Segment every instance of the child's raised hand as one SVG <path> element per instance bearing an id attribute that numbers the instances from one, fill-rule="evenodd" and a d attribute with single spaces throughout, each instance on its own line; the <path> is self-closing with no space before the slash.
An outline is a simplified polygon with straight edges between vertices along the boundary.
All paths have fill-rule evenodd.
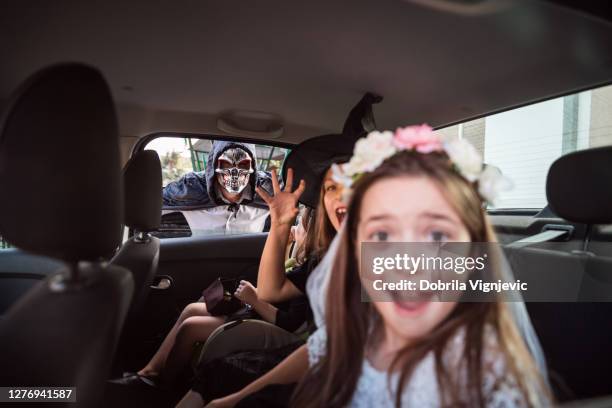
<path id="1" fill-rule="evenodd" d="M 287 173 L 287 178 L 284 190 L 280 189 L 278 178 L 275 170 L 272 170 L 272 179 L 274 195 L 270 196 L 261 187 L 257 187 L 256 191 L 269 206 L 272 225 L 292 225 L 294 220 L 298 213 L 297 203 L 305 188 L 305 181 L 301 180 L 299 186 L 295 191 L 291 191 L 293 180 L 293 170 L 290 168 Z"/>
<path id="2" fill-rule="evenodd" d="M 258 299 L 257 293 L 257 289 L 249 282 L 244 280 L 241 280 L 239 285 L 234 294 L 234 296 L 243 302 L 249 304 L 255 303 Z"/>

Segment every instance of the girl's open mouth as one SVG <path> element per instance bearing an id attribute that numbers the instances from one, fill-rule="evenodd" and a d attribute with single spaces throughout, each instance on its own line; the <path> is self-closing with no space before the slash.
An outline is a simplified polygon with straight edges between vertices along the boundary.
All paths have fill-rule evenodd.
<path id="1" fill-rule="evenodd" d="M 407 301 L 400 302 L 394 302 L 394 304 L 399 313 L 405 315 L 415 315 L 420 313 L 424 311 L 425 309 L 431 302 L 427 301 L 413 301 L 415 302 Z"/>
<path id="2" fill-rule="evenodd" d="M 393 296 L 393 302 L 397 310 L 402 314 L 414 315 L 422 312 L 431 302 L 434 293 L 429 291 L 416 291 L 418 292 L 411 293 L 410 296 Z"/>
<path id="3" fill-rule="evenodd" d="M 346 215 L 347 210 L 346 207 L 338 207 L 335 211 L 336 216 L 340 225 L 342 222 Z"/>

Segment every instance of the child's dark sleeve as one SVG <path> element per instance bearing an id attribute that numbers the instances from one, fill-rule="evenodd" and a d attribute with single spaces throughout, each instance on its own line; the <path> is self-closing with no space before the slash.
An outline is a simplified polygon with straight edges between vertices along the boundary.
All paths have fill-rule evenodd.
<path id="1" fill-rule="evenodd" d="M 289 308 L 286 310 L 278 309 L 276 316 L 275 324 L 280 327 L 290 332 L 293 332 L 302 326 L 306 322 L 310 321 L 312 318 L 312 314 L 307 296 L 300 296 L 300 297 L 293 299 L 289 303 Z"/>

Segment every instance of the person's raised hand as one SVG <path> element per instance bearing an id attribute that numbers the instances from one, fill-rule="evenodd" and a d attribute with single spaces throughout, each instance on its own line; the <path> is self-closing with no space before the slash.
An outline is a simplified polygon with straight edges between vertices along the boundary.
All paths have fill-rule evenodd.
<path id="1" fill-rule="evenodd" d="M 278 226 L 284 225 L 291 226 L 298 213 L 297 205 L 299 198 L 305 190 L 305 181 L 301 179 L 297 189 L 292 192 L 291 190 L 293 182 L 293 171 L 290 167 L 287 172 L 287 179 L 285 184 L 285 188 L 281 190 L 276 172 L 275 170 L 272 170 L 272 182 L 274 195 L 270 196 L 265 190 L 258 186 L 255 190 L 269 207 L 270 211 L 271 223 Z"/>

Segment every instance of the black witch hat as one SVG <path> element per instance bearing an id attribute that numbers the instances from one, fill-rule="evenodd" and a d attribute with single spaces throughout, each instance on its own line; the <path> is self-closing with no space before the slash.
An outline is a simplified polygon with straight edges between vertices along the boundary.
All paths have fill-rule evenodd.
<path id="1" fill-rule="evenodd" d="M 321 182 L 328 168 L 334 163 L 348 162 L 352 154 L 354 145 L 357 140 L 369 132 L 376 129 L 372 106 L 382 101 L 383 97 L 367 92 L 350 112 L 344 124 L 342 134 L 331 134 L 314 137 L 301 143 L 291 150 L 284 163 L 282 173 L 285 181 L 288 168 L 293 168 L 294 174 L 293 189 L 297 188 L 300 179 L 304 179 L 306 183 L 306 189 L 299 201 L 303 204 L 313 208 L 317 206 Z"/>

